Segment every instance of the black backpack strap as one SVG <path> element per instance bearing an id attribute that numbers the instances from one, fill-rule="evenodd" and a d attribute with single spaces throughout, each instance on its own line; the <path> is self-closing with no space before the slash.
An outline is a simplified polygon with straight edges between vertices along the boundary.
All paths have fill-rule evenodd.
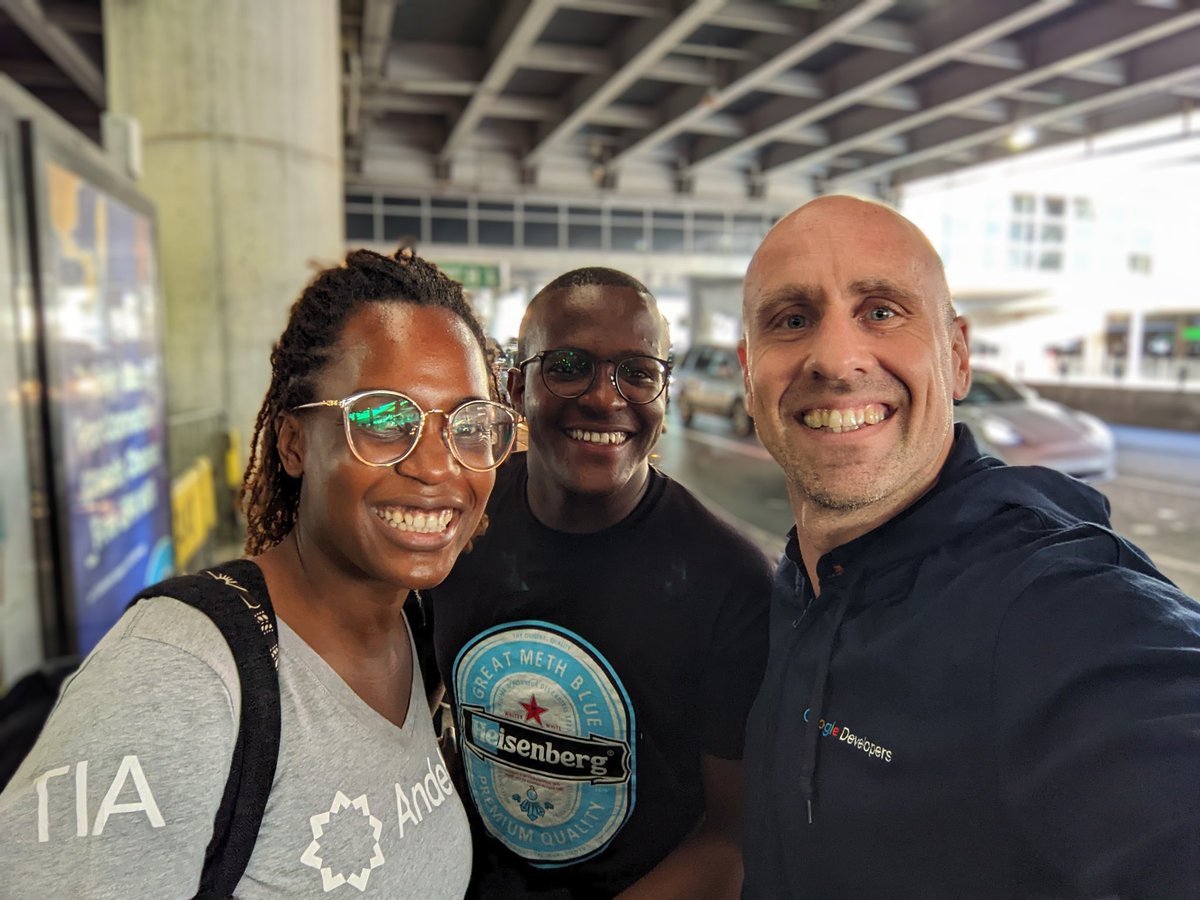
<path id="1" fill-rule="evenodd" d="M 214 824 L 213 836 L 207 848 L 197 898 L 231 897 L 247 866 L 257 838 L 276 769 L 280 737 L 280 696 L 277 673 L 279 656 L 277 623 L 261 570 L 250 560 L 238 559 L 195 574 L 171 578 L 141 592 L 131 604 L 148 597 L 170 596 L 206 614 L 218 627 L 231 648 L 241 684 L 241 716 L 229 774 Z"/>

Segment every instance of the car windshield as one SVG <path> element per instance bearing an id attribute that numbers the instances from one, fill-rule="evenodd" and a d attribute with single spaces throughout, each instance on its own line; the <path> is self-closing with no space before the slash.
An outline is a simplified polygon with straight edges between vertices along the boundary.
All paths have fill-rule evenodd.
<path id="1" fill-rule="evenodd" d="M 1026 395 L 1014 384 L 993 373 L 977 370 L 973 370 L 972 375 L 972 382 L 969 392 L 961 403 L 979 405 L 1001 403 L 1021 402 L 1027 399 Z"/>

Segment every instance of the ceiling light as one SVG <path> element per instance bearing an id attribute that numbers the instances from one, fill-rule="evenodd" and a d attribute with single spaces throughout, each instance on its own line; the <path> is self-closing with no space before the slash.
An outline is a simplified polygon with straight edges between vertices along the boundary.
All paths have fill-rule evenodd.
<path id="1" fill-rule="evenodd" d="M 1035 144 L 1039 136 L 1038 130 L 1032 126 L 1028 125 L 1021 125 L 1014 129 L 1009 135 L 1006 143 L 1011 151 L 1020 151 L 1028 148 Z"/>

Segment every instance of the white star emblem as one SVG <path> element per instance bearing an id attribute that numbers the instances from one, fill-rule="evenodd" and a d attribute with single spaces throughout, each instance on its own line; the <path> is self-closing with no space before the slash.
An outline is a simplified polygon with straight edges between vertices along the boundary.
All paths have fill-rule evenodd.
<path id="1" fill-rule="evenodd" d="M 352 801 L 339 789 L 329 810 L 310 817 L 313 839 L 301 857 L 301 863 L 321 871 L 324 892 L 328 892 L 347 883 L 360 891 L 365 891 L 371 871 L 384 863 L 384 858 L 379 842 L 382 827 L 382 823 L 370 813 L 366 795 L 362 794 Z M 349 875 L 340 870 L 336 875 L 331 865 L 326 865 L 321 856 L 320 838 L 324 835 L 325 828 L 333 819 L 351 806 L 368 820 L 374 840 L 370 858 L 365 865 Z"/>

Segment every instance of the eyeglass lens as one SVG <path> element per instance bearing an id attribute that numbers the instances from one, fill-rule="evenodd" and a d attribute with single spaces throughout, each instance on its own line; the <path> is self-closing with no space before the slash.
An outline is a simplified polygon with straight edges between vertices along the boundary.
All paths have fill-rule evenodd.
<path id="1" fill-rule="evenodd" d="M 547 352 L 542 360 L 542 377 L 548 389 L 557 396 L 567 399 L 578 397 L 587 392 L 593 383 L 599 361 L 590 354 L 580 350 L 563 349 Z M 665 368 L 659 360 L 648 356 L 630 356 L 615 361 L 616 380 L 619 393 L 628 401 L 636 404 L 652 402 L 663 391 L 666 375 Z"/>
<path id="2" fill-rule="evenodd" d="M 402 396 L 384 393 L 362 395 L 346 407 L 346 413 L 351 441 L 356 452 L 366 462 L 377 465 L 387 465 L 398 461 L 411 452 L 419 435 L 424 414 L 414 401 Z M 469 401 L 451 412 L 446 422 L 445 433 L 453 454 L 463 465 L 476 470 L 487 470 L 499 464 L 508 452 L 515 437 L 516 425 L 515 416 L 502 406 L 486 401 Z"/>

